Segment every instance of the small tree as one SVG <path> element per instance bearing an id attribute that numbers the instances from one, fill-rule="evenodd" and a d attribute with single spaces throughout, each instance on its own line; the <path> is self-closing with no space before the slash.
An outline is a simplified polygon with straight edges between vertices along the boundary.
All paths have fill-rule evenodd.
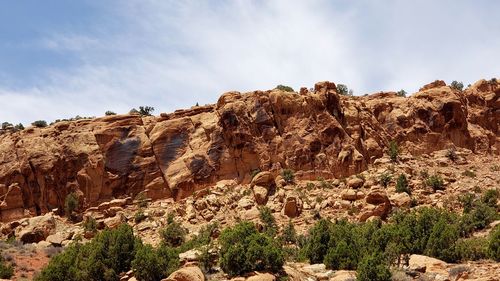
<path id="1" fill-rule="evenodd" d="M 347 96 L 349 94 L 349 90 L 347 86 L 344 84 L 337 84 L 336 86 L 337 92 L 338 94 Z"/>
<path id="2" fill-rule="evenodd" d="M 11 265 L 13 264 L 8 264 L 4 259 L 2 255 L 0 255 L 0 278 L 5 279 L 10 279 L 14 274 L 14 267 Z"/>
<path id="3" fill-rule="evenodd" d="M 109 110 L 105 112 L 106 117 L 107 116 L 116 115 L 116 113 L 112 111 L 109 111 Z"/>
<path id="4" fill-rule="evenodd" d="M 396 94 L 397 96 L 402 97 L 406 97 L 407 93 L 406 91 L 402 89 L 403 90 L 398 91 Z"/>
<path id="5" fill-rule="evenodd" d="M 269 207 L 264 206 L 259 209 L 260 217 L 261 222 L 264 224 L 264 230 L 265 232 L 273 238 L 277 231 L 277 227 L 275 219 Z"/>
<path id="6" fill-rule="evenodd" d="M 25 128 L 22 123 L 20 123 L 14 126 L 15 131 L 16 130 L 24 130 Z"/>
<path id="7" fill-rule="evenodd" d="M 294 92 L 293 88 L 288 86 L 282 85 L 281 84 L 277 86 L 276 89 L 287 92 Z"/>
<path id="8" fill-rule="evenodd" d="M 459 91 L 462 91 L 464 86 L 462 82 L 459 82 L 454 80 L 450 85 L 451 88 Z"/>
<path id="9" fill-rule="evenodd" d="M 399 156 L 399 147 L 396 141 L 392 140 L 393 141 L 390 141 L 388 149 L 388 153 L 391 160 L 391 161 L 396 162 Z"/>
<path id="10" fill-rule="evenodd" d="M 432 175 L 427 178 L 426 183 L 429 186 L 434 190 L 434 192 L 438 190 L 444 190 L 444 182 L 440 175 L 434 174 L 436 175 Z"/>
<path id="11" fill-rule="evenodd" d="M 47 127 L 47 122 L 44 120 L 39 120 L 35 121 L 31 124 L 34 126 L 40 128 Z"/>
<path id="12" fill-rule="evenodd" d="M 68 194 L 65 199 L 65 215 L 73 219 L 72 215 L 75 210 L 79 207 L 79 202 L 78 195 L 74 192 L 72 192 Z"/>
<path id="13" fill-rule="evenodd" d="M 1 128 L 5 130 L 5 129 L 12 128 L 13 126 L 11 123 L 7 122 L 3 122 L 1 126 Z"/>
<path id="14" fill-rule="evenodd" d="M 500 226 L 496 226 L 494 230 L 491 231 L 489 241 L 488 250 L 489 256 L 493 259 L 498 262 L 500 262 Z"/>
<path id="15" fill-rule="evenodd" d="M 145 116 L 151 116 L 153 111 L 154 111 L 154 107 L 148 106 L 140 106 L 139 109 L 139 114 Z"/>
<path id="16" fill-rule="evenodd" d="M 293 183 L 295 178 L 293 170 L 289 169 L 283 169 L 281 174 L 286 183 Z"/>
<path id="17" fill-rule="evenodd" d="M 172 247 L 176 247 L 180 246 L 185 242 L 186 230 L 182 227 L 180 223 L 174 221 L 174 222 L 169 223 L 161 232 L 161 236 L 166 246 Z"/>
<path id="18" fill-rule="evenodd" d="M 409 194 L 410 196 L 411 192 L 408 186 L 408 181 L 405 175 L 401 173 L 397 180 L 396 185 L 396 192 L 400 193 L 405 192 Z"/>
<path id="19" fill-rule="evenodd" d="M 392 177 L 391 175 L 387 173 L 384 173 L 380 175 L 379 183 L 385 188 L 387 188 L 388 185 L 392 179 Z"/>
<path id="20" fill-rule="evenodd" d="M 357 273 L 357 279 L 355 280 L 362 281 L 391 281 L 391 273 L 388 267 L 384 262 L 384 260 L 380 253 L 371 253 L 373 254 L 366 255 L 360 262 L 358 266 Z"/>

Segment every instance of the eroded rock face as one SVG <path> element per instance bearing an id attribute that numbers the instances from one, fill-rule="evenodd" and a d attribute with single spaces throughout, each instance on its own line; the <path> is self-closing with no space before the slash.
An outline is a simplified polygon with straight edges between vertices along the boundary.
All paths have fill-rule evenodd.
<path id="1" fill-rule="evenodd" d="M 416 154 L 427 153 L 452 146 L 463 147 L 475 152 L 499 153 L 500 85 L 495 81 L 481 80 L 462 92 L 454 90 L 439 81 L 423 87 L 421 91 L 407 98 L 399 97 L 394 93 L 380 93 L 364 97 L 346 97 L 337 94 L 335 84 L 330 82 L 317 83 L 313 92 L 304 91 L 300 94 L 278 91 L 257 91 L 244 94 L 233 92 L 223 94 L 215 105 L 197 107 L 155 117 L 143 117 L 136 115 L 121 115 L 68 122 L 60 122 L 46 128 L 31 128 L 18 132 L 1 132 L 0 137 L 0 206 L 0 220 L 9 221 L 28 216 L 44 214 L 55 208 L 62 210 L 67 193 L 75 191 L 79 194 L 81 208 L 87 208 L 115 198 L 133 197 L 144 190 L 151 199 L 171 197 L 178 199 L 186 197 L 221 180 L 249 183 L 252 171 L 259 169 L 275 176 L 284 168 L 293 169 L 298 179 L 347 177 L 366 169 L 367 165 L 383 155 L 388 142 L 395 139 L 403 150 Z M 362 183 L 358 179 L 352 187 Z M 262 186 L 272 193 L 268 186 Z"/>

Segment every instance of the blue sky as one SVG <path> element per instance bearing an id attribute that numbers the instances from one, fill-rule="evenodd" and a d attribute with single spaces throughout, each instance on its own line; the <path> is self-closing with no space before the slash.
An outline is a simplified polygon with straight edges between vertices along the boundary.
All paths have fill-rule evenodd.
<path id="1" fill-rule="evenodd" d="M 500 72 L 500 22 L 497 14 L 500 9 L 500 1 L 429 1 L 367 1 L 288 0 L 232 1 L 78 0 L 18 0 L 0 2 L 0 99 L 4 105 L 0 111 L 0 122 L 27 123 L 40 119 L 49 121 L 76 116 L 101 116 L 107 109 L 121 114 L 141 105 L 154 105 L 157 114 L 191 106 L 195 104 L 215 103 L 221 93 L 232 90 L 247 91 L 272 88 L 278 84 L 290 85 L 296 89 L 302 86 L 311 87 L 317 81 L 327 80 L 347 84 L 358 95 L 384 90 L 404 89 L 411 93 L 427 82 L 437 79 L 463 81 L 465 85 L 482 78 L 498 77 Z"/>

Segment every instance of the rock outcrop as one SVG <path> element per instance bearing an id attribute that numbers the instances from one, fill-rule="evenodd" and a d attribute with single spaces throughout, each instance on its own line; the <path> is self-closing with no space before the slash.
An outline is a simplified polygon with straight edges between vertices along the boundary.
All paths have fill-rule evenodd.
<path id="1" fill-rule="evenodd" d="M 216 104 L 177 111 L 155 117 L 142 117 L 138 115 L 118 115 L 85 120 L 59 122 L 46 128 L 28 128 L 19 132 L 8 131 L 0 132 L 0 220 L 7 221 L 46 213 L 54 209 L 63 210 L 65 198 L 72 191 L 79 195 L 80 209 L 93 207 L 116 198 L 134 197 L 143 190 L 149 198 L 184 198 L 221 180 L 232 180 L 248 183 L 254 170 L 266 171 L 274 179 L 284 167 L 294 170 L 297 179 L 346 177 L 360 172 L 383 155 L 389 141 L 396 140 L 402 150 L 416 154 L 428 153 L 453 146 L 466 148 L 474 152 L 499 153 L 500 85 L 496 80 L 482 80 L 463 91 L 454 90 L 439 81 L 427 85 L 407 99 L 392 92 L 380 93 L 363 97 L 346 97 L 338 94 L 334 83 L 328 82 L 317 83 L 313 91 L 302 90 L 300 94 L 274 90 L 245 93 L 231 92 L 223 94 Z M 256 200 L 266 201 L 272 187 L 258 183 Z M 351 188 L 359 188 L 364 182 L 357 178 L 348 183 Z M 291 217 L 297 211 L 289 209 Z M 348 200 L 356 200 L 353 194 Z"/>

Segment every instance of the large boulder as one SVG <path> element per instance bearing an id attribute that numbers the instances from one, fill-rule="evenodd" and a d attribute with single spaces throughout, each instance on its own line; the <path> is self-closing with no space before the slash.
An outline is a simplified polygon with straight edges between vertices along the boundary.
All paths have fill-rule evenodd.
<path id="1" fill-rule="evenodd" d="M 168 278 L 161 280 L 164 281 L 204 281 L 205 279 L 204 275 L 200 268 L 196 266 L 188 266 L 179 269 L 171 274 Z"/>
<path id="2" fill-rule="evenodd" d="M 387 195 L 386 191 L 379 187 L 377 188 L 372 188 L 370 192 L 366 195 L 365 199 L 367 203 L 375 205 L 383 204 L 389 202 L 389 199 Z"/>
<path id="3" fill-rule="evenodd" d="M 447 263 L 441 260 L 423 255 L 418 255 L 414 254 L 410 256 L 409 263 L 409 269 L 411 270 L 428 273 L 435 273 L 444 275 L 448 275 L 447 267 Z"/>
<path id="4" fill-rule="evenodd" d="M 296 196 L 288 196 L 285 200 L 283 210 L 283 214 L 291 218 L 293 218 L 299 216 L 302 210 L 302 201 Z"/>
<path id="5" fill-rule="evenodd" d="M 246 281 L 275 281 L 276 279 L 277 278 L 273 275 L 269 273 L 259 273 L 246 279 Z"/>
<path id="6" fill-rule="evenodd" d="M 260 205 L 264 205 L 267 203 L 268 197 L 268 189 L 262 186 L 256 185 L 254 186 L 253 187 L 253 191 L 255 202 Z"/>
<path id="7" fill-rule="evenodd" d="M 48 213 L 47 215 L 31 218 L 27 221 L 27 225 L 24 227 L 20 227 L 16 229 L 16 235 L 22 243 L 37 243 L 46 239 L 50 235 L 55 233 L 56 225 L 56 221 L 52 214 Z"/>

